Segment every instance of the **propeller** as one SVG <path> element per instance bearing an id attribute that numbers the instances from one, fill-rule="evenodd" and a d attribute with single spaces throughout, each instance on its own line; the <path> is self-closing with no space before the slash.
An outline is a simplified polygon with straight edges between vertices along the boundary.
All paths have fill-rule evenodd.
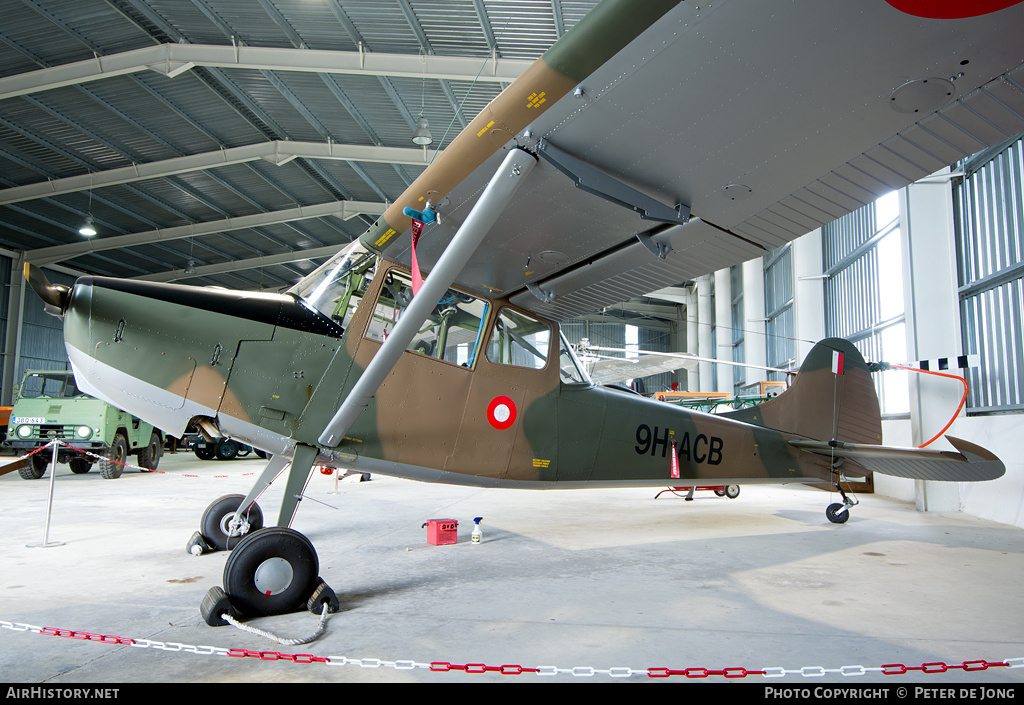
<path id="1" fill-rule="evenodd" d="M 24 266 L 24 277 L 35 292 L 44 303 L 48 313 L 59 316 L 63 314 L 70 299 L 71 288 L 67 286 L 51 283 L 40 268 L 27 262 Z"/>

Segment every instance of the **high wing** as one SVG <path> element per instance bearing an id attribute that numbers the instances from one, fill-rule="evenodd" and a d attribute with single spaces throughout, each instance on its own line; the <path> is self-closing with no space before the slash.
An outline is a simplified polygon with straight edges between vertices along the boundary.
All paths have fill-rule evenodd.
<path id="1" fill-rule="evenodd" d="M 540 162 L 456 281 L 476 294 L 502 298 L 558 321 L 762 255 L 893 190 L 1024 131 L 1023 3 L 972 17 L 935 20 L 906 13 L 897 6 L 920 6 L 906 0 L 795 0 L 784 2 L 725 0 L 701 2 L 605 0 L 487 107 L 362 237 L 363 243 L 392 260 L 410 264 L 409 218 L 401 211 L 435 205 L 441 220 L 426 227 L 416 252 L 421 269 L 428 273 L 508 149 L 518 145 L 539 155 Z"/>

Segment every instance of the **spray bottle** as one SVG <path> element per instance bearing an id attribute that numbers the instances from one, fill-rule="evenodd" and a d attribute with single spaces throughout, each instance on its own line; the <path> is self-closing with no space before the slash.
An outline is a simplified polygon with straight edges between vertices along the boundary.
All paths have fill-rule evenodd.
<path id="1" fill-rule="evenodd" d="M 474 520 L 474 527 L 471 534 L 471 541 L 473 544 L 477 544 L 481 542 L 482 538 L 482 531 L 480 527 L 480 522 L 482 521 L 482 517 L 475 517 Z"/>

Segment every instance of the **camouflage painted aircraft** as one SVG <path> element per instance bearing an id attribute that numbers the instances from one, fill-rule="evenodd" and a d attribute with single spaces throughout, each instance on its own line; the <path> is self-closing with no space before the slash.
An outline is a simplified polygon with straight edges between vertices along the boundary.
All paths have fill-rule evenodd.
<path id="1" fill-rule="evenodd" d="M 34 266 L 25 274 L 50 311 L 63 316 L 67 351 L 81 388 L 175 435 L 194 422 L 215 436 L 228 436 L 272 454 L 250 493 L 222 498 L 208 507 L 190 547 L 230 549 L 222 591 L 203 602 L 208 623 L 218 624 L 222 608 L 254 616 L 332 605 L 333 594 L 318 578 L 318 555 L 305 537 L 289 528 L 314 465 L 336 466 L 430 482 L 536 489 L 826 481 L 845 499 L 828 507 L 830 521 L 845 522 L 852 504 L 839 479 L 876 472 L 929 480 L 983 481 L 1003 475 L 1003 463 L 983 448 L 950 437 L 951 451 L 883 447 L 878 403 L 868 366 L 851 343 L 831 338 L 812 349 L 789 391 L 758 407 L 725 415 L 707 415 L 591 384 L 556 322 L 753 258 L 961 158 L 1024 131 L 1023 4 L 1005 1 L 832 0 L 683 2 L 606 0 L 486 107 L 364 235 L 284 294 L 252 293 L 86 276 L 69 288 L 50 284 Z M 264 528 L 256 497 L 282 473 L 286 491 L 276 526 Z M 412 222 L 425 223 L 417 246 L 410 235 Z"/>

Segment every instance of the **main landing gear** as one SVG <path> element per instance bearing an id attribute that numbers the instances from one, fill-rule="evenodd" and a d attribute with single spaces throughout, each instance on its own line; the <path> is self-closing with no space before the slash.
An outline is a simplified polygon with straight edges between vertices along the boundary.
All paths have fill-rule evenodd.
<path id="1" fill-rule="evenodd" d="M 287 461 L 273 457 L 248 496 L 226 495 L 213 502 L 203 514 L 200 524 L 201 531 L 194 533 L 185 548 L 194 555 L 223 550 L 232 551 L 224 566 L 223 587 L 212 587 L 202 601 L 199 612 L 209 626 L 222 626 L 229 623 L 223 618 L 254 617 L 292 613 L 305 608 L 320 616 L 326 607 L 329 612 L 338 612 L 340 604 L 334 592 L 319 576 L 318 556 L 310 541 L 302 534 L 283 525 L 290 524 L 316 455 L 315 449 L 303 450 L 301 446 L 296 451 L 286 484 L 286 494 L 279 519 L 280 526 L 263 528 L 263 513 L 253 499 L 284 469 Z"/>

